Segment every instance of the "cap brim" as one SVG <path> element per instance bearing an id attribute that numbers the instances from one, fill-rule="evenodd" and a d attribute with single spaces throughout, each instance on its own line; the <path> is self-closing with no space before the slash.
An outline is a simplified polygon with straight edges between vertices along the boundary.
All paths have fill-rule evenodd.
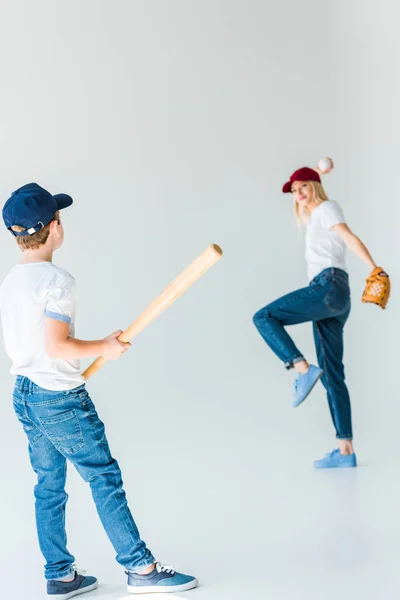
<path id="1" fill-rule="evenodd" d="M 290 193 L 291 191 L 291 187 L 292 183 L 290 181 L 286 183 L 285 184 L 282 189 L 283 193 Z"/>
<path id="2" fill-rule="evenodd" d="M 60 210 L 61 210 L 68 207 L 72 205 L 73 201 L 72 197 L 68 195 L 64 194 L 57 194 L 53 196 L 57 203 L 59 211 Z"/>

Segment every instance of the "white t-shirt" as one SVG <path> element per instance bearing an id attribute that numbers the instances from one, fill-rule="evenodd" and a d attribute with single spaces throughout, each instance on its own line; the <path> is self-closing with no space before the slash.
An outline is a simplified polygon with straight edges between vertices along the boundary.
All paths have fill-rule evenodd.
<path id="1" fill-rule="evenodd" d="M 18 264 L 12 268 L 0 288 L 0 307 L 5 349 L 12 361 L 11 373 L 27 377 L 40 387 L 50 390 L 70 390 L 83 384 L 79 360 L 52 359 L 46 354 L 44 340 L 44 325 L 46 317 L 63 321 L 70 324 L 69 335 L 74 336 L 75 311 L 76 307 L 76 288 L 74 278 L 68 273 L 49 262 Z"/>
<path id="2" fill-rule="evenodd" d="M 323 202 L 311 213 L 311 217 L 307 226 L 306 237 L 306 259 L 308 267 L 308 277 L 310 281 L 325 269 L 333 267 L 347 271 L 346 262 L 346 245 L 342 239 L 332 228 L 341 223 L 345 223 L 343 212 L 341 208 L 337 202 L 328 200 Z"/>

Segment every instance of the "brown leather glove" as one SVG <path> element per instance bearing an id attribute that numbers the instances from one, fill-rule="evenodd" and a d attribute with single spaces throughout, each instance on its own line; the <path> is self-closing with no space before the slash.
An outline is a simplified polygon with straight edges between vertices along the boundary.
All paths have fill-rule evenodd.
<path id="1" fill-rule="evenodd" d="M 388 274 L 380 267 L 376 267 L 371 273 L 367 279 L 366 286 L 362 298 L 362 303 L 373 303 L 379 306 L 383 309 L 385 309 L 389 300 L 391 284 Z"/>

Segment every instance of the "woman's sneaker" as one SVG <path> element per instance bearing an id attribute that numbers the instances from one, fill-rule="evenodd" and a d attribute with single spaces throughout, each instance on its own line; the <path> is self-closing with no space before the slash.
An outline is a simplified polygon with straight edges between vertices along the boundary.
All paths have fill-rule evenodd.
<path id="1" fill-rule="evenodd" d="M 183 592 L 191 589 L 197 587 L 198 583 L 196 578 L 176 572 L 172 567 L 163 566 L 161 563 L 157 562 L 153 571 L 147 575 L 142 575 L 132 572 L 128 572 L 128 584 L 127 588 L 130 593 L 134 594 L 157 593 L 166 593 Z"/>
<path id="2" fill-rule="evenodd" d="M 70 582 L 64 582 L 57 580 L 49 580 L 47 583 L 47 598 L 50 600 L 67 600 L 76 596 L 82 594 L 95 590 L 98 586 L 98 580 L 94 577 L 84 576 L 75 571 L 75 579 Z"/>
<path id="3" fill-rule="evenodd" d="M 339 449 L 336 449 L 331 452 L 326 454 L 323 458 L 314 462 L 314 467 L 318 469 L 327 468 L 350 468 L 357 467 L 357 461 L 355 453 L 347 455 L 342 455 Z"/>
<path id="4" fill-rule="evenodd" d="M 313 365 L 310 365 L 309 370 L 303 375 L 299 374 L 294 382 L 293 395 L 294 396 L 292 405 L 297 408 L 308 396 L 311 392 L 318 381 L 322 377 L 323 373 L 322 369 Z"/>

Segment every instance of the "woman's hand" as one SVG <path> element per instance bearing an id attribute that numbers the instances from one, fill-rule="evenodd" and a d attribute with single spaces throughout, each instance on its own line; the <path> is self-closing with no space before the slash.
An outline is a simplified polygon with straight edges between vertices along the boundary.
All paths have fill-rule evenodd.
<path id="1" fill-rule="evenodd" d="M 314 167 L 314 169 L 319 175 L 323 175 L 327 174 L 332 171 L 334 167 L 334 163 L 332 159 L 330 157 L 329 160 L 331 164 L 331 165 L 329 168 L 325 169 L 321 169 L 317 166 L 318 167 Z"/>

